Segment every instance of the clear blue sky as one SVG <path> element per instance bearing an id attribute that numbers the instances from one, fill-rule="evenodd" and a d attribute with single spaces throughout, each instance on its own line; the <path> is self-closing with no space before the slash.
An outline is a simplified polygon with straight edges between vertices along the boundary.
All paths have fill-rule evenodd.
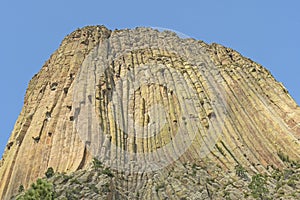
<path id="1" fill-rule="evenodd" d="M 24 95 L 29 81 L 33 75 L 39 71 L 43 64 L 58 47 L 63 38 L 69 33 L 78 28 L 87 25 L 95 25 L 102 24 L 111 29 L 133 28 L 137 26 L 147 26 L 162 27 L 176 30 L 192 37 L 209 43 L 216 42 L 234 49 L 269 69 L 279 82 L 283 82 L 296 101 L 300 103 L 299 77 L 300 71 L 300 0 L 253 0 L 249 1 L 233 0 L 201 0 L 187 1 L 165 0 L 137 1 L 89 0 L 83 1 L 71 0 L 54 0 L 50 1 L 32 0 L 21 1 L 11 0 L 1 0 L 0 5 L 0 53 L 1 57 L 0 62 L 1 66 L 0 81 L 1 92 L 0 105 L 0 158 L 4 149 L 15 122 L 22 108 Z"/>

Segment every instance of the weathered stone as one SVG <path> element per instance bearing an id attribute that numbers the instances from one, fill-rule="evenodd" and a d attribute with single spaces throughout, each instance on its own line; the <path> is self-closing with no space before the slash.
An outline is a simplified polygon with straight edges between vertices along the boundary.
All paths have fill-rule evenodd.
<path id="1" fill-rule="evenodd" d="M 100 198 L 96 189 L 102 190 L 105 197 L 113 199 L 140 198 L 148 199 L 179 198 L 222 199 L 222 189 L 228 189 L 232 199 L 244 199 L 244 193 L 239 190 L 247 185 L 236 176 L 234 172 L 236 166 L 241 164 L 250 176 L 256 173 L 271 173 L 266 169 L 271 165 L 275 168 L 284 168 L 300 159 L 300 109 L 281 83 L 277 82 L 268 70 L 231 49 L 215 44 L 210 45 L 191 39 L 182 39 L 169 32 L 161 32 L 148 28 L 139 28 L 132 30 L 111 31 L 102 26 L 94 26 L 77 30 L 65 38 L 60 47 L 49 59 L 38 74 L 33 77 L 29 84 L 24 101 L 24 106 L 14 128 L 0 165 L 0 199 L 8 199 L 17 192 L 20 184 L 27 188 L 51 166 L 56 172 L 74 173 L 70 179 L 58 178 L 55 182 L 59 185 L 67 181 L 64 187 L 60 188 L 62 192 L 71 188 L 79 189 L 78 183 L 94 183 L 80 188 L 81 198 L 95 199 Z M 102 178 L 107 181 L 99 180 L 95 171 L 83 172 L 79 169 L 87 169 L 94 156 L 104 165 Z M 291 187 L 295 183 L 291 182 L 283 187 L 284 196 L 292 195 Z M 279 182 L 275 181 L 269 185 L 271 193 L 275 195 L 277 191 L 273 188 Z M 173 180 L 167 182 L 167 176 Z M 116 177 L 111 179 L 113 173 Z"/>

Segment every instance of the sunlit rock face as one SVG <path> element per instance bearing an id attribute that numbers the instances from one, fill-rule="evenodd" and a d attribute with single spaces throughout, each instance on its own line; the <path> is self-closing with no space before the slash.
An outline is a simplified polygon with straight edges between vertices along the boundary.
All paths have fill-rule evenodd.
<path id="1" fill-rule="evenodd" d="M 27 187 L 39 177 L 43 176 L 48 167 L 52 167 L 55 171 L 70 173 L 82 169 L 86 169 L 94 157 L 100 160 L 104 166 L 119 174 L 126 175 L 126 183 L 116 177 L 114 194 L 115 198 L 124 197 L 118 188 L 133 194 L 140 190 L 150 200 L 157 191 L 153 188 L 155 184 L 163 182 L 168 175 L 183 176 L 179 172 L 190 166 L 205 166 L 215 172 L 222 174 L 234 169 L 238 165 L 247 169 L 249 173 L 268 173 L 269 168 L 282 168 L 287 164 L 282 161 L 282 155 L 288 155 L 290 160 L 299 160 L 300 154 L 300 110 L 283 85 L 277 82 L 267 70 L 258 64 L 242 56 L 234 50 L 215 44 L 208 45 L 201 41 L 179 36 L 169 31 L 160 31 L 149 28 L 137 28 L 133 30 L 111 31 L 102 26 L 93 26 L 77 30 L 66 37 L 59 48 L 44 65 L 39 73 L 30 81 L 26 94 L 23 108 L 17 121 L 0 164 L 0 199 L 8 199 L 17 192 L 20 185 Z M 173 191 L 157 197 L 181 198 L 190 191 L 197 191 L 197 172 L 195 181 L 174 181 L 170 183 Z M 180 188 L 187 184 L 193 185 L 186 188 L 185 192 Z"/>

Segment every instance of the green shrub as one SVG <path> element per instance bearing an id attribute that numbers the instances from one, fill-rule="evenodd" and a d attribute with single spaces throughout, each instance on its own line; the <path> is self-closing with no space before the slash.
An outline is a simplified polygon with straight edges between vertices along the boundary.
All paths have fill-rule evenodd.
<path id="1" fill-rule="evenodd" d="M 274 170 L 274 171 L 271 176 L 271 177 L 277 181 L 280 181 L 283 176 L 282 172 L 278 169 Z"/>
<path id="2" fill-rule="evenodd" d="M 93 158 L 92 165 L 93 163 L 93 168 L 97 170 L 97 169 L 102 168 L 103 168 L 103 166 L 102 162 L 95 158 Z"/>
<path id="3" fill-rule="evenodd" d="M 114 177 L 114 176 L 110 169 L 109 168 L 105 168 L 102 172 L 104 174 L 105 174 L 110 177 Z"/>
<path id="4" fill-rule="evenodd" d="M 267 182 L 266 178 L 262 175 L 261 174 L 257 174 L 252 177 L 252 180 L 248 187 L 251 189 L 251 195 L 255 198 L 266 199 L 266 197 L 265 197 L 269 192 L 268 188 L 266 186 L 266 182 Z"/>
<path id="5" fill-rule="evenodd" d="M 50 169 L 49 167 L 45 173 L 45 176 L 48 178 L 50 178 L 54 176 L 54 171 L 52 167 L 50 167 Z"/>
<path id="6" fill-rule="evenodd" d="M 25 194 L 18 197 L 17 200 L 53 200 L 54 198 L 54 189 L 52 184 L 43 179 L 38 179 L 37 182 L 32 184 L 30 189 L 29 190 L 25 192 Z"/>
<path id="7" fill-rule="evenodd" d="M 24 186 L 22 185 L 20 185 L 18 191 L 20 193 L 24 191 Z"/>
<path id="8" fill-rule="evenodd" d="M 246 172 L 247 173 L 246 169 L 242 166 L 241 165 L 237 165 L 236 167 L 235 165 L 236 175 L 240 177 L 241 178 L 245 178 L 243 179 L 247 178 Z"/>

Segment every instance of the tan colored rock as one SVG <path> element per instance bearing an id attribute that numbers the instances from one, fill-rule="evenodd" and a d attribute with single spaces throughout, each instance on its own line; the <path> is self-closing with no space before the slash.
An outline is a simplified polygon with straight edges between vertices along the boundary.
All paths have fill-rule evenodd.
<path id="1" fill-rule="evenodd" d="M 21 184 L 26 188 L 39 177 L 43 176 L 48 167 L 53 167 L 55 171 L 69 173 L 86 168 L 94 156 L 119 174 L 123 174 L 127 181 L 115 180 L 116 197 L 124 198 L 138 193 L 148 199 L 175 198 L 187 197 L 197 184 L 206 182 L 199 176 L 191 175 L 193 164 L 205 166 L 210 177 L 220 165 L 222 174 L 240 164 L 250 172 L 267 172 L 267 166 L 282 168 L 285 164 L 282 157 L 287 155 L 289 160 L 298 161 L 300 156 L 300 109 L 282 84 L 278 83 L 265 68 L 230 49 L 216 44 L 209 45 L 192 39 L 182 39 L 170 32 L 160 32 L 146 28 L 141 28 L 111 32 L 101 25 L 77 30 L 65 38 L 60 47 L 45 64 L 41 70 L 30 82 L 26 94 L 23 108 L 10 138 L 0 165 L 0 189 L 0 199 L 7 199 L 15 194 Z M 211 198 L 217 188 L 213 183 L 195 192 L 195 198 L 199 193 L 205 198 Z M 172 166 L 178 177 L 186 168 L 186 177 L 180 177 L 169 184 L 164 183 Z"/>

